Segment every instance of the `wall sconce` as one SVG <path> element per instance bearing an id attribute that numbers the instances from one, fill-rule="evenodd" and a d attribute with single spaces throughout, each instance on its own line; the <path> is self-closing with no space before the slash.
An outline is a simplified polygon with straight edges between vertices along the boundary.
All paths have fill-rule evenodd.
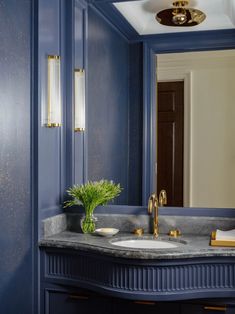
<path id="1" fill-rule="evenodd" d="M 75 132 L 81 132 L 85 130 L 85 71 L 82 69 L 77 69 L 79 70 L 75 70 L 74 75 L 75 93 L 74 97 L 75 117 Z"/>
<path id="2" fill-rule="evenodd" d="M 60 65 L 60 56 L 56 55 L 48 55 L 47 59 L 48 73 L 48 77 L 47 100 L 47 106 L 45 116 L 46 114 L 46 119 L 45 123 L 46 127 L 50 127 L 51 128 L 56 127 L 60 127 L 62 118 L 61 113 L 61 88 Z"/>

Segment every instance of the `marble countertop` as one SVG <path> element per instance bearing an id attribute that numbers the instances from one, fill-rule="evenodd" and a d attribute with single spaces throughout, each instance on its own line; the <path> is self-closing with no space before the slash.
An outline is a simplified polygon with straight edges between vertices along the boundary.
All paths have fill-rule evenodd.
<path id="1" fill-rule="evenodd" d="M 111 237 L 103 237 L 95 235 L 78 233 L 69 231 L 64 231 L 62 232 L 42 239 L 39 244 L 40 247 L 48 247 L 70 249 L 96 253 L 109 256 L 131 259 L 146 259 L 151 260 L 170 259 L 168 260 L 177 259 L 211 257 L 235 257 L 235 248 L 225 247 L 214 247 L 210 246 L 210 240 L 209 236 L 203 236 L 189 235 L 182 236 L 176 239 L 170 237 L 166 235 L 160 235 L 156 241 L 160 240 L 171 241 L 177 241 L 177 247 L 168 249 L 136 249 L 114 246 L 111 242 L 121 239 L 138 239 L 143 238 L 152 239 L 152 235 L 145 235 L 141 237 L 126 233 L 119 233 L 115 236 Z"/>

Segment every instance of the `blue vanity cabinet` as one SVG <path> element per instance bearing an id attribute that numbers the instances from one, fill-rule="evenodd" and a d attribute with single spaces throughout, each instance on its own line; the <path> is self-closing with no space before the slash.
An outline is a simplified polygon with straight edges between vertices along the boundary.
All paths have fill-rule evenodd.
<path id="1" fill-rule="evenodd" d="M 207 299 L 202 298 L 207 295 L 199 290 L 189 295 L 189 290 L 183 288 L 175 290 L 173 294 L 165 289 L 164 293 L 161 292 L 161 286 L 158 287 L 158 292 L 154 293 L 147 291 L 149 285 L 152 281 L 151 270 L 154 266 L 154 262 L 150 265 L 144 261 L 124 259 L 103 254 L 99 252 L 80 249 L 72 249 L 56 247 L 41 247 L 41 314 L 72 314 L 76 313 L 83 314 L 103 313 L 108 314 L 128 314 L 132 313 L 139 314 L 215 314 L 220 313 L 231 314 L 235 314 L 235 300 L 232 298 L 234 290 L 229 290 L 227 295 L 224 295 L 222 300 L 223 290 L 218 293 L 211 289 Z M 187 261 L 183 266 L 183 260 L 179 266 L 176 261 L 167 262 L 174 267 L 180 267 L 181 281 L 184 284 L 189 276 L 189 271 L 185 272 L 181 271 L 187 269 Z M 164 289 L 166 282 L 165 277 L 161 276 L 160 269 L 169 274 L 169 265 L 165 262 L 159 262 L 158 278 Z M 229 278 L 233 281 L 233 264 L 231 259 L 231 264 L 226 264 L 223 266 L 229 266 L 230 274 Z M 143 290 L 129 286 L 136 281 Z M 203 267 L 204 260 L 198 260 L 198 266 Z M 145 276 L 146 271 L 148 280 L 140 282 Z M 140 274 L 140 276 L 134 278 L 133 274 Z M 168 275 L 168 284 L 172 281 Z M 197 264 L 194 264 L 195 271 Z M 211 272 L 207 272 L 208 277 Z M 138 268 L 132 269 L 138 265 Z M 220 269 L 223 269 L 220 263 Z M 212 260 L 216 263 L 216 259 Z"/>

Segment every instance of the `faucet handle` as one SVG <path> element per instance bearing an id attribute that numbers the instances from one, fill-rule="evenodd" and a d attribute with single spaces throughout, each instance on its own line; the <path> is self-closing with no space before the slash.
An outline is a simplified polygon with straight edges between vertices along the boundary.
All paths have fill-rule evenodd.
<path id="1" fill-rule="evenodd" d="M 165 190 L 161 190 L 159 194 L 159 206 L 161 206 L 161 207 L 167 204 L 167 194 Z"/>

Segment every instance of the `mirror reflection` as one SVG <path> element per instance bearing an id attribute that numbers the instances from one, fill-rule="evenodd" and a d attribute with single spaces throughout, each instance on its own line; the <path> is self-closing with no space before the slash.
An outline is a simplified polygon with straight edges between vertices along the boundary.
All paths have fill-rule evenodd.
<path id="1" fill-rule="evenodd" d="M 234 79 L 235 75 L 235 51 L 219 51 L 184 53 L 157 55 L 157 115 L 158 129 L 157 158 L 156 165 L 158 190 L 166 189 L 168 193 L 168 206 L 207 207 L 230 207 L 235 208 L 235 122 L 235 107 L 234 103 L 235 97 Z"/>

